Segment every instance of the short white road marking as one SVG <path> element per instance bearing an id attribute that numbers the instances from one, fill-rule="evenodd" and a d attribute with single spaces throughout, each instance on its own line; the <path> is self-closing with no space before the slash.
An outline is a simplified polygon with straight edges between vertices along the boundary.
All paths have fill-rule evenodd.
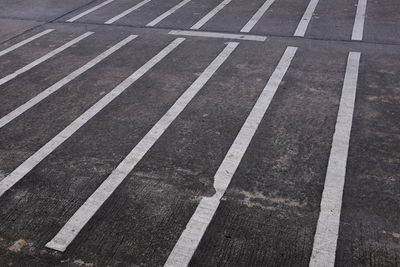
<path id="1" fill-rule="evenodd" d="M 27 174 L 44 159 L 92 118 L 122 93 L 130 86 L 140 78 L 184 41 L 184 38 L 177 38 L 155 56 L 146 63 L 107 94 L 82 114 L 63 130 L 25 161 L 0 182 L 0 197 Z"/>
<path id="2" fill-rule="evenodd" d="M 243 34 L 244 35 L 238 34 L 221 33 L 215 32 L 195 31 L 177 30 L 173 30 L 169 32 L 169 34 L 174 35 L 192 36 L 197 37 L 209 37 L 214 38 L 231 39 L 246 40 L 253 41 L 257 41 L 264 42 L 267 38 L 266 36 L 262 36 Z"/>
<path id="3" fill-rule="evenodd" d="M 350 52 L 349 54 L 347 66 L 337 118 L 327 170 L 325 182 L 320 208 L 320 212 L 314 241 L 312 254 L 309 267 L 330 266 L 334 266 L 339 229 L 342 200 L 344 186 L 349 145 L 356 94 L 360 58 L 361 54 L 357 52 Z"/>
<path id="4" fill-rule="evenodd" d="M 131 35 L 99 55 L 81 67 L 71 73 L 67 76 L 43 91 L 36 96 L 17 108 L 6 115 L 0 119 L 0 128 L 1 128 L 22 114 L 26 111 L 34 106 L 44 99 L 51 95 L 65 85 L 78 77 L 96 65 L 122 47 L 137 37 L 137 35 Z"/>
<path id="5" fill-rule="evenodd" d="M 311 0 L 296 30 L 294 34 L 294 36 L 300 37 L 304 37 L 306 31 L 310 21 L 313 15 L 319 0 Z"/>
<path id="6" fill-rule="evenodd" d="M 195 81 L 178 99 L 162 118 L 158 121 L 110 175 L 76 212 L 52 240 L 46 244 L 46 247 L 60 251 L 65 251 L 68 246 L 74 239 L 91 218 L 128 175 L 147 152 L 167 129 L 208 81 L 234 50 L 238 45 L 238 43 L 230 42 L 222 52 L 213 61 Z"/>
<path id="7" fill-rule="evenodd" d="M 241 30 L 241 32 L 247 33 L 251 31 L 251 30 L 258 22 L 261 18 L 274 2 L 276 0 L 267 0 L 253 16 Z"/>
<path id="8" fill-rule="evenodd" d="M 104 2 L 91 8 L 71 18 L 66 21 L 67 22 L 73 22 L 86 15 L 93 12 L 98 9 L 104 6 L 109 4 L 115 0 L 108 0 Z"/>
<path id="9" fill-rule="evenodd" d="M 168 258 L 164 266 L 169 267 L 186 267 L 189 263 L 201 240 L 218 207 L 221 199 L 224 194 L 252 139 L 274 96 L 284 76 L 288 69 L 297 49 L 296 47 L 288 47 L 271 77 L 263 90 L 249 115 L 222 162 L 214 177 L 214 187 L 216 191 L 215 195 L 211 197 L 203 197 L 179 239 Z"/>
<path id="10" fill-rule="evenodd" d="M 351 39 L 354 40 L 362 40 L 363 38 L 363 34 L 364 24 L 366 12 L 367 0 L 359 0 L 358 2 L 355 20 L 353 28 L 352 37 Z"/>
<path id="11" fill-rule="evenodd" d="M 192 0 L 184 0 L 178 4 L 158 17 L 146 25 L 148 27 L 152 27 L 154 26 L 172 14 L 185 5 L 191 1 Z"/>
<path id="12" fill-rule="evenodd" d="M 132 12 L 138 9 L 151 1 L 152 0 L 145 0 L 128 9 L 116 16 L 110 19 L 103 24 L 111 24 L 120 19 L 126 16 Z"/>
<path id="13" fill-rule="evenodd" d="M 1 51 L 0 52 L 0 56 L 2 56 L 24 45 L 49 33 L 55 30 L 53 29 L 48 29 L 31 37 L 24 40 L 8 48 Z"/>
<path id="14" fill-rule="evenodd" d="M 197 30 L 199 29 L 212 18 L 221 10 L 233 0 L 225 0 L 222 2 L 216 7 L 207 14 L 195 24 L 189 29 L 195 30 Z"/>
<path id="15" fill-rule="evenodd" d="M 45 55 L 29 64 L 18 70 L 0 79 L 0 85 L 2 85 L 7 82 L 13 79 L 19 75 L 31 69 L 56 55 L 60 53 L 66 49 L 77 43 L 83 39 L 93 34 L 93 32 L 88 32 L 74 39 L 54 50 Z"/>

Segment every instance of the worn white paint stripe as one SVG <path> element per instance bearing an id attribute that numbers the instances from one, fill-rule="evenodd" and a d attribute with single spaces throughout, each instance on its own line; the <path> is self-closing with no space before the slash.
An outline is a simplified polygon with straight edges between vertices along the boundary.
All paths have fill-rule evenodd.
<path id="1" fill-rule="evenodd" d="M 178 99 L 167 112 L 152 128 L 100 186 L 86 201 L 69 220 L 53 239 L 45 246 L 59 251 L 65 251 L 68 246 L 74 239 L 86 224 L 102 205 L 133 169 L 142 158 L 179 115 L 225 61 L 239 44 L 231 42 L 226 47 L 195 81 Z"/>
<path id="2" fill-rule="evenodd" d="M 348 60 L 337 118 L 327 170 L 324 188 L 321 202 L 320 211 L 310 264 L 310 267 L 329 266 L 334 267 L 337 242 L 339 229 L 343 190 L 345 181 L 346 167 L 353 116 L 356 94 L 360 58 L 361 54 L 357 52 L 349 52 Z"/>
<path id="3" fill-rule="evenodd" d="M 217 209 L 221 198 L 224 194 L 252 139 L 274 96 L 296 52 L 297 48 L 293 47 L 288 47 L 253 108 L 222 162 L 214 177 L 214 186 L 216 193 L 211 197 L 203 197 L 198 206 L 169 256 L 164 266 L 169 267 L 184 267 L 188 265 Z"/>
<path id="4" fill-rule="evenodd" d="M 146 25 L 146 26 L 151 27 L 155 26 L 157 24 L 172 14 L 185 5 L 191 1 L 192 0 L 184 0 L 178 4 L 158 17 Z"/>
<path id="5" fill-rule="evenodd" d="M 217 6 L 207 14 L 195 24 L 189 29 L 195 30 L 198 30 L 212 18 L 221 10 L 233 0 L 224 0 Z"/>
<path id="6" fill-rule="evenodd" d="M 310 21 L 313 15 L 319 0 L 311 0 L 297 28 L 293 36 L 304 37 L 306 31 Z"/>
<path id="7" fill-rule="evenodd" d="M 0 197 L 9 189 L 20 180 L 37 165 L 58 147 L 99 112 L 110 103 L 136 81 L 146 73 L 160 61 L 164 58 L 180 44 L 186 39 L 183 38 L 178 38 L 171 43 L 126 79 L 113 89 L 106 95 L 97 102 L 52 139 L 31 156 L 0 182 Z"/>
<path id="8" fill-rule="evenodd" d="M 366 12 L 367 0 L 359 0 L 358 2 L 355 20 L 353 28 L 352 37 L 351 39 L 354 40 L 362 40 L 363 38 L 364 23 L 365 19 Z"/>
<path id="9" fill-rule="evenodd" d="M 145 0 L 128 9 L 116 16 L 110 19 L 103 24 L 111 24 L 120 19 L 126 16 L 132 12 L 138 9 L 151 1 L 152 0 Z"/>
<path id="10" fill-rule="evenodd" d="M 174 35 L 192 36 L 197 37 L 209 37 L 214 38 L 231 39 L 244 40 L 257 41 L 264 42 L 267 38 L 266 36 L 262 36 L 243 34 L 237 34 L 221 33 L 215 32 L 195 31 L 177 30 L 173 30 L 169 32 L 169 34 Z"/>
<path id="11" fill-rule="evenodd" d="M 131 35 L 99 55 L 81 67 L 71 73 L 67 76 L 43 91 L 25 103 L 9 113 L 0 119 L 0 128 L 1 128 L 22 114 L 26 111 L 34 106 L 44 99 L 51 95 L 65 85 L 78 77 L 96 65 L 122 47 L 137 37 L 137 35 Z"/>
<path id="12" fill-rule="evenodd" d="M 250 32 L 252 28 L 256 25 L 261 18 L 274 2 L 276 0 L 267 0 L 253 16 L 241 30 L 241 32 L 246 32 L 244 33 Z"/>
<path id="13" fill-rule="evenodd" d="M 2 56 L 24 45 L 41 37 L 55 30 L 53 29 L 50 29 L 46 30 L 33 36 L 26 39 L 8 48 L 1 51 L 0 52 L 0 56 Z"/>
<path id="14" fill-rule="evenodd" d="M 29 64 L 14 72 L 0 79 L 0 85 L 1 85 L 13 79 L 19 75 L 29 70 L 60 53 L 66 49 L 77 43 L 83 39 L 94 33 L 92 32 L 88 32 L 74 39 L 54 50 L 45 55 Z"/>
<path id="15" fill-rule="evenodd" d="M 100 4 L 93 7 L 73 17 L 67 20 L 66 22 L 73 22 L 88 14 L 93 12 L 102 7 L 109 4 L 115 0 L 107 0 L 107 1 L 100 3 Z"/>

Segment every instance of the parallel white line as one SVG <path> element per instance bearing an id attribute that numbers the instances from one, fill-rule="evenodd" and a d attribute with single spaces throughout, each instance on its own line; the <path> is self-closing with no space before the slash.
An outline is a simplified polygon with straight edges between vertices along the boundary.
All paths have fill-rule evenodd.
<path id="1" fill-rule="evenodd" d="M 58 233 L 50 242 L 46 244 L 46 247 L 60 251 L 65 251 L 68 246 L 97 211 L 134 168 L 147 152 L 167 129 L 171 124 L 179 115 L 225 61 L 238 45 L 238 43 L 230 42 L 220 54 L 213 61 L 195 81 L 178 99 L 162 118 L 158 121 L 110 175 L 76 212 L 68 221 Z"/>
<path id="2" fill-rule="evenodd" d="M 339 229 L 343 190 L 345 181 L 346 167 L 353 116 L 356 94 L 360 58 L 361 54 L 357 52 L 350 52 L 349 54 L 347 66 L 337 118 L 327 170 L 325 182 L 320 208 L 320 212 L 314 241 L 312 254 L 309 266 L 314 267 L 323 266 L 327 267 L 335 265 L 335 258 Z"/>
<path id="3" fill-rule="evenodd" d="M 152 0 L 145 0 L 130 8 L 116 16 L 110 19 L 103 24 L 111 24 L 120 19 L 124 17 L 132 12 L 137 9 L 138 9 L 151 1 Z"/>
<path id="4" fill-rule="evenodd" d="M 189 29 L 195 30 L 198 30 L 221 10 L 233 0 L 224 0 L 217 6 L 207 14 L 195 24 Z"/>
<path id="5" fill-rule="evenodd" d="M 258 22 L 265 13 L 274 2 L 276 0 L 267 0 L 253 16 L 241 30 L 241 32 L 245 32 L 246 33 L 251 31 L 251 30 Z"/>
<path id="6" fill-rule="evenodd" d="M 310 21 L 313 15 L 319 0 L 311 0 L 297 28 L 293 36 L 304 37 L 306 31 Z"/>
<path id="7" fill-rule="evenodd" d="M 91 8 L 71 18 L 66 21 L 67 22 L 73 22 L 86 15 L 93 12 L 98 9 L 104 6 L 109 4 L 115 0 L 108 0 L 104 2 Z"/>
<path id="8" fill-rule="evenodd" d="M 136 71 L 117 86 L 82 114 L 63 130 L 25 161 L 12 172 L 2 180 L 0 182 L 0 197 L 9 189 L 27 174 L 44 159 L 92 118 L 122 93 L 130 86 L 170 53 L 181 43 L 186 39 L 183 38 L 178 38 L 170 44 Z"/>
<path id="9" fill-rule="evenodd" d="M 31 37 L 24 40 L 8 48 L 1 51 L 0 52 L 0 56 L 2 56 L 24 45 L 49 33 L 55 30 L 53 29 L 48 29 Z"/>
<path id="10" fill-rule="evenodd" d="M 355 20 L 353 28 L 352 37 L 351 39 L 354 40 L 362 40 L 363 38 L 364 23 L 365 19 L 366 12 L 367 0 L 359 0 L 358 2 Z"/>
<path id="11" fill-rule="evenodd" d="M 168 34 L 175 35 L 192 36 L 197 37 L 209 37 L 213 38 L 232 39 L 245 40 L 254 41 L 258 41 L 263 42 L 268 38 L 265 36 L 249 35 L 247 34 L 243 35 L 239 34 L 221 33 L 215 32 L 195 31 L 177 30 L 173 30 L 168 33 Z"/>
<path id="12" fill-rule="evenodd" d="M 71 73 L 67 76 L 43 91 L 28 101 L 6 115 L 0 119 L 0 128 L 1 128 L 22 114 L 26 111 L 34 106 L 44 99 L 51 95 L 65 85 L 78 77 L 96 65 L 122 47 L 137 37 L 137 35 L 131 35 L 99 55 L 81 67 Z"/>
<path id="13" fill-rule="evenodd" d="M 172 14 L 185 5 L 191 1 L 192 0 L 184 0 L 178 4 L 158 17 L 146 25 L 148 27 L 152 27 L 154 26 Z"/>
<path id="14" fill-rule="evenodd" d="M 60 53 L 66 49 L 77 43 L 83 39 L 93 34 L 93 32 L 88 32 L 74 39 L 54 50 L 45 55 L 29 64 L 14 72 L 0 79 L 0 85 L 2 85 L 7 82 L 13 79 L 19 75 L 31 69 L 56 55 Z"/>
<path id="15" fill-rule="evenodd" d="M 214 186 L 216 193 L 211 197 L 203 197 L 198 206 L 169 256 L 164 266 L 169 267 L 184 267 L 188 265 L 217 209 L 221 199 L 224 194 L 250 143 L 270 104 L 285 74 L 288 69 L 297 49 L 296 47 L 288 47 L 253 108 L 222 162 L 214 177 Z"/>

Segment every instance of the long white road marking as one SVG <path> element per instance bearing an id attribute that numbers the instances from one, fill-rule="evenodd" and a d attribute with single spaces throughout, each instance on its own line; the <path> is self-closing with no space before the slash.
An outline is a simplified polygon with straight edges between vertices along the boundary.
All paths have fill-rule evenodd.
<path id="1" fill-rule="evenodd" d="M 367 0 L 359 0 L 358 2 L 355 20 L 353 28 L 352 37 L 351 39 L 354 40 L 362 40 L 363 38 L 364 23 L 365 19 L 366 12 Z"/>
<path id="2" fill-rule="evenodd" d="M 0 128 L 1 128 L 22 114 L 26 111 L 31 108 L 50 95 L 58 90 L 65 85 L 78 77 L 93 67 L 131 41 L 137 37 L 137 35 L 131 35 L 99 55 L 81 67 L 71 73 L 67 76 L 43 91 L 36 96 L 17 108 L 6 115 L 0 119 Z"/>
<path id="3" fill-rule="evenodd" d="M 132 12 L 138 9 L 151 1 L 152 0 L 145 0 L 128 9 L 116 16 L 110 19 L 103 24 L 111 24 L 120 19 L 126 16 Z"/>
<path id="4" fill-rule="evenodd" d="M 7 82 L 13 79 L 19 75 L 31 69 L 56 55 L 60 53 L 66 49 L 77 43 L 83 39 L 93 34 L 93 32 L 88 32 L 74 39 L 54 50 L 45 55 L 29 64 L 14 72 L 0 79 L 0 85 L 2 85 Z"/>
<path id="5" fill-rule="evenodd" d="M 221 33 L 215 32 L 195 31 L 177 30 L 173 30 L 168 33 L 168 34 L 175 35 L 192 36 L 197 37 L 209 37 L 213 38 L 232 39 L 244 40 L 257 41 L 263 42 L 268 38 L 265 36 L 250 35 L 246 34 L 245 35 L 237 34 Z"/>
<path id="6" fill-rule="evenodd" d="M 178 4 L 158 17 L 146 25 L 148 27 L 152 27 L 154 26 L 172 14 L 185 5 L 191 1 L 192 0 L 184 0 Z"/>
<path id="7" fill-rule="evenodd" d="M 217 6 L 207 14 L 195 24 L 189 29 L 195 30 L 198 30 L 221 10 L 233 0 L 224 0 Z"/>
<path id="8" fill-rule="evenodd" d="M 304 37 L 306 31 L 310 21 L 313 15 L 319 0 L 311 0 L 297 28 L 293 36 Z"/>
<path id="9" fill-rule="evenodd" d="M 67 222 L 64 226 L 50 242 L 46 244 L 46 247 L 60 251 L 65 251 L 68 246 L 97 211 L 134 168 L 142 158 L 179 115 L 225 61 L 239 44 L 231 41 L 220 54 L 213 61 L 195 81 L 178 99 L 167 112 L 152 128 L 100 186 L 86 201 Z"/>
<path id="10" fill-rule="evenodd" d="M 214 186 L 216 193 L 211 197 L 203 197 L 179 239 L 168 258 L 164 266 L 169 267 L 184 267 L 188 265 L 217 209 L 222 198 L 254 135 L 272 100 L 285 74 L 288 69 L 297 49 L 296 47 L 288 47 L 271 77 L 263 90 L 254 106 L 216 173 L 214 177 Z"/>
<path id="11" fill-rule="evenodd" d="M 100 3 L 100 4 L 93 7 L 73 17 L 67 20 L 66 22 L 73 22 L 88 14 L 93 12 L 98 9 L 104 6 L 109 4 L 115 0 L 107 0 L 107 1 Z"/>
<path id="12" fill-rule="evenodd" d="M 360 58 L 361 54 L 358 52 L 350 52 L 349 54 L 347 66 L 337 118 L 327 170 L 325 182 L 320 208 L 320 212 L 314 241 L 312 254 L 309 267 L 330 266 L 334 267 L 337 242 L 339 232 L 340 216 L 341 211 L 343 190 L 344 186 L 349 145 L 353 116 L 356 94 Z"/>
<path id="13" fill-rule="evenodd" d="M 53 29 L 48 29 L 31 37 L 24 40 L 8 48 L 1 51 L 0 52 L 0 56 L 2 56 L 24 45 L 49 33 L 55 30 Z"/>
<path id="14" fill-rule="evenodd" d="M 253 16 L 241 30 L 241 32 L 247 33 L 251 31 L 251 30 L 258 22 L 265 13 L 274 2 L 276 0 L 267 0 Z"/>
<path id="15" fill-rule="evenodd" d="M 2 180 L 0 182 L 0 197 L 9 189 L 27 174 L 44 159 L 92 118 L 122 93 L 130 86 L 170 53 L 180 44 L 186 39 L 183 38 L 178 38 L 171 43 L 136 71 L 117 86 L 82 114 L 63 130 L 25 161 L 12 172 Z"/>

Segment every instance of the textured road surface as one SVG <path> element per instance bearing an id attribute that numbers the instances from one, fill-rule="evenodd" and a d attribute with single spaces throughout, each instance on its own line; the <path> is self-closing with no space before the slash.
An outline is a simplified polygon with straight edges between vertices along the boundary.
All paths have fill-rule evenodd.
<path id="1" fill-rule="evenodd" d="M 66 1 L 38 0 L 29 1 L 0 0 L 0 266 L 359 266 L 400 266 L 400 2 L 396 0 L 155 0 L 70 0 Z"/>

